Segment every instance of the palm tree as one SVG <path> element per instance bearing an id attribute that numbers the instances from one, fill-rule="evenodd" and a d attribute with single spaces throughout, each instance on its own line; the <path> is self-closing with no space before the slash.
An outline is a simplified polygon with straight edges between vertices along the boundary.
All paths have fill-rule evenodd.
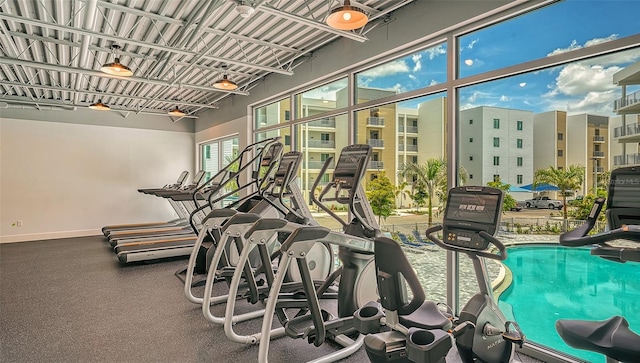
<path id="1" fill-rule="evenodd" d="M 412 188 L 414 190 L 420 187 L 424 187 L 427 195 L 428 213 L 428 225 L 431 226 L 433 219 L 433 198 L 443 185 L 443 179 L 446 186 L 446 162 L 442 159 L 437 159 L 429 159 L 425 164 L 411 163 L 403 164 L 398 172 L 399 177 L 411 178 L 411 177 L 415 179 Z"/>
<path id="2" fill-rule="evenodd" d="M 585 167 L 580 165 L 570 165 L 569 167 L 561 169 L 556 168 L 552 166 L 546 169 L 540 169 L 535 171 L 533 183 L 534 187 L 541 184 L 549 184 L 557 187 L 562 198 L 563 204 L 563 211 L 564 225 L 566 230 L 567 212 L 567 205 L 566 198 L 568 193 L 577 190 L 581 188 L 584 181 Z"/>
<path id="3" fill-rule="evenodd" d="M 400 199 L 400 204 L 399 208 L 401 209 L 404 208 L 403 204 L 405 197 L 409 196 L 409 192 L 405 189 L 408 185 L 407 181 L 402 181 L 399 185 L 395 186 L 394 191 L 395 197 Z"/>

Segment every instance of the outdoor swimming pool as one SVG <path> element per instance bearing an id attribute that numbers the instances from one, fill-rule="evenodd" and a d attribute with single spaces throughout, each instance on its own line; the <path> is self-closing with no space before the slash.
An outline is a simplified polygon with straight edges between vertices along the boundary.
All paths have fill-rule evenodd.
<path id="1" fill-rule="evenodd" d="M 500 308 L 510 320 L 514 317 L 529 340 L 568 353 L 591 362 L 605 362 L 605 358 L 601 355 L 571 348 L 564 343 L 555 330 L 555 322 L 559 319 L 605 320 L 615 315 L 622 315 L 629 321 L 630 327 L 635 333 L 640 333 L 640 263 L 629 262 L 622 264 L 591 256 L 588 249 L 580 248 L 567 248 L 555 245 L 523 245 L 508 248 L 508 258 L 503 262 L 511 270 L 513 281 L 510 286 L 499 298 Z"/>

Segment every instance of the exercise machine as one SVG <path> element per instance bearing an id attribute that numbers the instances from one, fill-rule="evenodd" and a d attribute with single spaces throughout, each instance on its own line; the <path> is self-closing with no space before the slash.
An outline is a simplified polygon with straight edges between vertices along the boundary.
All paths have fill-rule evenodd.
<path id="1" fill-rule="evenodd" d="M 313 360 L 313 362 L 332 362 L 346 357 L 357 351 L 362 345 L 365 336 L 358 335 L 352 323 L 354 311 L 376 297 L 373 261 L 373 238 L 381 234 L 378 226 L 361 184 L 371 153 L 369 145 L 351 145 L 342 149 L 334 169 L 332 179 L 317 196 L 310 194 L 311 201 L 343 225 L 342 232 L 333 231 L 321 226 L 302 226 L 288 223 L 277 230 L 286 236 L 280 248 L 281 254 L 266 303 L 261 332 L 255 336 L 253 342 L 259 341 L 259 362 L 263 363 L 268 361 L 269 343 L 273 333 L 283 331 L 271 329 L 275 315 L 278 319 L 287 337 L 303 339 L 318 347 L 327 341 L 332 341 L 343 347 L 338 351 Z M 312 249 L 319 241 L 337 247 L 341 265 L 320 284 L 314 280 L 310 270 L 309 256 Z M 296 299 L 283 292 L 286 273 L 296 260 L 305 299 Z M 337 304 L 337 317 L 321 307 L 320 301 L 338 279 Z M 331 204 L 344 205 L 348 207 L 352 220 L 348 222 L 339 217 L 331 208 Z M 312 190 L 316 189 L 333 160 L 329 158 L 324 164 Z M 302 310 L 291 319 L 285 311 L 290 308 Z"/>
<path id="2" fill-rule="evenodd" d="M 125 230 L 144 228 L 151 228 L 169 225 L 174 225 L 182 222 L 186 222 L 186 215 L 180 215 L 181 212 L 177 206 L 171 203 L 171 205 L 178 215 L 178 218 L 170 221 L 127 224 L 113 225 L 109 225 L 102 228 L 102 232 L 106 238 L 108 237 L 112 231 Z M 161 188 L 148 188 L 138 189 L 138 192 L 145 194 L 153 194 L 153 192 L 165 190 L 176 190 L 184 187 L 186 181 L 189 175 L 189 171 L 183 171 L 179 176 L 175 183 L 165 185 Z"/>
<path id="3" fill-rule="evenodd" d="M 499 225 L 503 199 L 503 193 L 496 188 L 468 186 L 450 189 L 442 225 L 432 227 L 426 230 L 426 236 L 438 246 L 446 250 L 465 254 L 473 263 L 479 290 L 465 305 L 457 318 L 449 308 L 441 309 L 435 302 L 427 300 L 417 276 L 397 242 L 387 237 L 375 238 L 375 262 L 380 300 L 371 302 L 354 314 L 358 330 L 368 335 L 363 342 L 368 356 L 372 362 L 413 362 L 420 363 L 443 362 L 453 346 L 451 339 L 455 339 L 456 353 L 462 362 L 512 362 L 515 344 L 523 345 L 524 336 L 515 322 L 507 321 L 493 298 L 484 259 L 504 260 L 507 254 L 504 245 L 494 237 Z M 444 237 L 438 237 L 440 231 Z"/>
<path id="4" fill-rule="evenodd" d="M 182 256 L 188 256 L 192 250 L 203 222 L 210 210 L 221 206 L 224 199 L 254 185 L 259 175 L 259 167 L 251 171 L 255 163 L 259 164 L 266 155 L 275 155 L 267 160 L 269 164 L 276 164 L 279 154 L 269 154 L 275 148 L 281 151 L 281 144 L 277 142 L 277 138 L 271 138 L 250 145 L 241 151 L 237 157 L 213 176 L 193 189 L 172 193 L 166 192 L 162 196 L 181 203 L 186 206 L 189 217 L 188 225 L 181 232 L 174 231 L 130 238 L 125 241 L 120 241 L 114 249 L 120 262 L 125 263 L 137 261 Z M 241 184 L 240 176 L 250 172 L 249 182 Z"/>
<path id="5" fill-rule="evenodd" d="M 629 262 L 640 262 L 640 167 L 635 166 L 615 169 L 611 172 L 607 199 L 597 197 L 585 223 L 574 230 L 563 233 L 560 237 L 560 244 L 570 247 L 592 246 L 591 255 L 622 263 Z M 556 321 L 556 330 L 564 341 L 574 348 L 593 351 L 605 355 L 608 362 L 640 362 L 640 335 L 630 330 L 628 321 L 623 316 L 615 316 L 604 321 L 560 320 Z M 607 231 L 590 235 L 606 202 Z"/>

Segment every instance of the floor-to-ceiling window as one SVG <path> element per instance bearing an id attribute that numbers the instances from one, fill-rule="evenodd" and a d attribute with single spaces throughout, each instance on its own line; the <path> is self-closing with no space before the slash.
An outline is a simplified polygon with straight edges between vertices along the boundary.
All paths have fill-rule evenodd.
<path id="1" fill-rule="evenodd" d="M 381 59 L 305 89 L 292 90 L 291 96 L 275 103 L 287 105 L 289 112 L 278 119 L 254 125 L 258 136 L 281 134 L 293 135 L 292 148 L 303 152 L 305 157 L 300 176 L 301 186 L 309 191 L 322 164 L 349 143 L 368 143 L 373 149 L 365 183 L 384 174 L 395 188 L 397 214 L 412 213 L 423 216 L 419 224 L 405 225 L 392 218 L 380 224 L 383 229 L 408 246 L 424 236 L 425 226 L 441 221 L 443 193 L 453 185 L 500 185 L 515 202 L 541 195 L 560 199 L 558 189 L 532 190 L 536 170 L 552 167 L 561 170 L 573 165 L 584 168 L 583 181 L 579 188 L 567 192 L 568 198 L 584 197 L 604 189 L 608 171 L 640 155 L 638 142 L 624 142 L 622 137 L 627 130 L 637 130 L 638 115 L 619 116 L 614 113 L 614 102 L 621 97 L 620 87 L 613 82 L 613 74 L 640 60 L 640 42 L 638 38 L 640 3 L 632 1 L 589 1 L 567 0 L 509 17 L 501 14 L 425 41 L 424 45 L 397 51 L 400 55 Z M 450 303 L 458 311 L 476 290 L 475 278 L 467 260 L 461 255 L 458 268 L 447 270 L 443 251 L 416 252 L 407 246 L 410 257 L 432 299 Z M 531 314 L 536 317 L 536 326 L 521 324 L 530 341 L 572 354 L 582 354 L 561 344 L 553 327 L 539 324 L 546 316 L 550 322 L 571 312 L 571 305 L 560 313 L 558 305 L 598 299 L 559 295 L 552 291 L 531 291 L 543 300 L 525 299 L 516 303 L 500 300 L 506 316 L 517 319 Z M 515 207 L 502 215 L 502 237 L 512 244 L 536 242 L 557 243 L 559 233 L 565 224 L 563 212 L 552 209 L 515 211 Z M 445 169 L 439 177 L 449 182 L 442 190 L 425 192 L 416 175 L 403 172 L 409 164 L 435 163 L 439 160 Z M 585 267 L 576 278 L 591 282 L 590 288 L 624 284 L 627 293 L 632 294 L 627 282 L 614 281 L 600 275 L 591 267 Z M 566 276 L 567 266 L 560 267 L 564 252 L 555 252 L 553 259 L 539 264 L 551 264 L 557 270 L 554 275 L 535 273 L 536 267 L 524 267 L 539 277 Z M 616 310 L 627 312 L 640 307 L 602 297 Z M 510 274 L 503 266 L 489 263 L 491 279 Z M 568 219 L 579 219 L 577 206 L 568 209 Z M 612 313 L 601 304 L 592 310 L 605 315 Z M 627 95 L 640 91 L 637 85 L 628 85 L 625 90 Z M 515 276 L 521 284 L 534 277 Z M 459 289 L 447 295 L 446 287 Z M 578 283 L 570 278 L 567 284 Z"/>

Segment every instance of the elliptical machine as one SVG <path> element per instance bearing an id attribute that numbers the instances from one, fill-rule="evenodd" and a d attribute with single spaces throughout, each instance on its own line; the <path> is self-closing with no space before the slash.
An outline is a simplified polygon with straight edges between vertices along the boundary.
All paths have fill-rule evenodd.
<path id="1" fill-rule="evenodd" d="M 629 261 L 640 262 L 640 197 L 640 167 L 635 166 L 615 169 L 611 172 L 606 205 L 606 212 L 608 231 L 592 235 L 588 235 L 594 227 L 598 217 L 605 203 L 605 198 L 597 198 L 585 223 L 574 230 L 563 233 L 560 237 L 560 243 L 567 247 L 594 246 L 591 250 L 592 255 L 618 262 L 624 263 Z M 588 350 L 604 354 L 607 358 L 607 362 L 638 362 L 640 358 L 640 336 L 629 329 L 629 322 L 619 315 L 604 321 L 560 320 L 556 321 L 556 329 L 561 337 L 568 345 L 578 349 Z M 627 242 L 612 244 L 616 240 L 624 240 Z"/>
<path id="2" fill-rule="evenodd" d="M 452 346 L 451 337 L 455 338 L 458 353 L 462 362 L 498 362 L 505 363 L 513 361 L 514 344 L 523 345 L 524 337 L 517 324 L 506 320 L 493 299 L 484 261 L 481 257 L 503 261 L 507 255 L 505 247 L 500 241 L 493 237 L 499 225 L 503 199 L 502 191 L 494 188 L 469 186 L 454 188 L 449 191 L 445 213 L 442 225 L 432 227 L 426 230 L 427 237 L 440 247 L 450 251 L 464 253 L 472 260 L 480 292 L 469 300 L 457 319 L 449 312 L 442 312 L 433 301 L 428 301 L 415 273 L 398 243 L 388 237 L 375 238 L 375 260 L 381 309 L 373 302 L 354 314 L 358 330 L 365 333 L 374 333 L 365 338 L 365 347 L 370 360 L 375 363 L 398 362 L 414 362 L 419 363 L 444 362 Z M 412 299 L 407 298 L 406 287 L 410 288 Z M 436 234 L 441 231 L 444 237 L 442 241 Z"/>

